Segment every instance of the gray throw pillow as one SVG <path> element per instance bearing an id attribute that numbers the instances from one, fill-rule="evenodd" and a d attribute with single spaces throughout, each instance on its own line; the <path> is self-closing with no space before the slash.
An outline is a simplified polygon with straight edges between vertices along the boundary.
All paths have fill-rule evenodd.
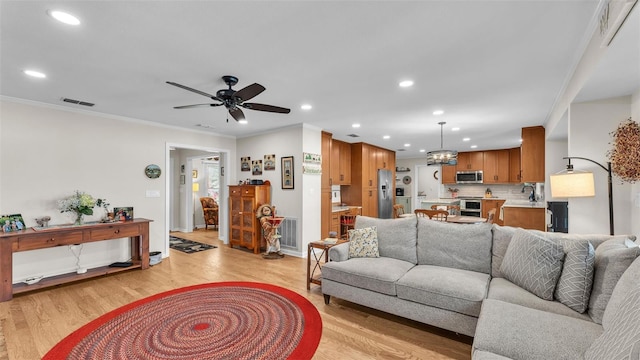
<path id="1" fill-rule="evenodd" d="M 564 265 L 555 291 L 555 298 L 563 304 L 580 313 L 584 313 L 588 309 L 590 294 L 592 289 L 595 258 L 595 251 L 590 242 L 583 240 L 561 239 L 558 242 L 564 247 L 565 255 Z"/>
<path id="2" fill-rule="evenodd" d="M 629 239 L 616 238 L 606 241 L 596 248 L 595 255 L 595 269 L 593 287 L 590 298 L 588 312 L 592 319 L 595 323 L 602 324 L 604 313 L 615 286 L 622 275 L 630 265 L 640 254 L 640 248 Z"/>
<path id="3" fill-rule="evenodd" d="M 553 300 L 554 291 L 559 277 L 561 273 L 565 254 L 561 245 L 522 229 L 517 229 L 508 247 L 501 265 L 500 271 L 506 279 L 541 298 L 547 300 Z"/>

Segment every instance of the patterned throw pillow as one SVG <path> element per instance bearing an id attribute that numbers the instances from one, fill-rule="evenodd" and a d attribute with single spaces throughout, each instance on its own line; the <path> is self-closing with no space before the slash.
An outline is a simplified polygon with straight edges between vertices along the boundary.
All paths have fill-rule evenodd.
<path id="1" fill-rule="evenodd" d="M 366 257 L 371 258 L 375 258 L 379 257 L 378 241 L 377 236 L 377 228 L 374 226 L 358 229 L 352 229 L 348 231 L 349 237 L 349 258 L 361 258 Z"/>
<path id="2" fill-rule="evenodd" d="M 565 256 L 562 245 L 561 245 L 522 229 L 517 229 L 508 247 L 501 266 L 500 271 L 506 279 L 541 298 L 547 300 L 553 300 L 554 290 L 562 270 L 564 256 Z"/>
<path id="3" fill-rule="evenodd" d="M 563 304 L 580 313 L 584 313 L 588 309 L 590 294 L 592 289 L 595 259 L 595 251 L 590 242 L 583 240 L 559 239 L 566 253 L 564 264 L 555 292 L 555 298 Z"/>

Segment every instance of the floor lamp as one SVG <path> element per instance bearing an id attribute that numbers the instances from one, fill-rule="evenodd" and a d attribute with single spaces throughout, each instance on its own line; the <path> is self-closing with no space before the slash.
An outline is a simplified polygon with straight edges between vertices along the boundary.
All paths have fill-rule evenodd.
<path id="1" fill-rule="evenodd" d="M 609 216 L 610 226 L 610 235 L 614 235 L 614 221 L 613 208 L 612 185 L 612 176 L 611 163 L 607 161 L 607 167 L 593 160 L 581 157 L 562 157 L 568 160 L 568 164 L 566 170 L 550 176 L 551 193 L 552 197 L 562 197 L 566 198 L 575 197 L 588 197 L 595 196 L 594 176 L 592 172 L 574 171 L 571 159 L 577 159 L 589 161 L 599 166 L 608 173 Z"/>
<path id="2" fill-rule="evenodd" d="M 196 230 L 195 218 L 196 202 L 196 195 L 199 190 L 199 184 L 200 183 L 196 182 L 192 184 L 193 198 L 193 230 Z"/>

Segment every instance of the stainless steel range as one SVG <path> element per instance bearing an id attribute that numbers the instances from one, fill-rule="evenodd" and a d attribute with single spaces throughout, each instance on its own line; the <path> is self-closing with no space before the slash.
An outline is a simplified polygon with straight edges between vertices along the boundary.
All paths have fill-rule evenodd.
<path id="1" fill-rule="evenodd" d="M 482 197 L 464 197 L 460 199 L 461 216 L 468 216 L 481 217 L 482 211 Z"/>

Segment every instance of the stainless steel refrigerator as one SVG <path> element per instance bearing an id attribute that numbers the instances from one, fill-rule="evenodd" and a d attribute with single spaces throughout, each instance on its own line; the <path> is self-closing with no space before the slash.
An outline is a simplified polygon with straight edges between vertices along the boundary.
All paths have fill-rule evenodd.
<path id="1" fill-rule="evenodd" d="M 392 218 L 393 202 L 393 193 L 395 192 L 394 179 L 392 179 L 392 172 L 388 170 L 378 169 L 378 218 L 388 219 Z"/>

